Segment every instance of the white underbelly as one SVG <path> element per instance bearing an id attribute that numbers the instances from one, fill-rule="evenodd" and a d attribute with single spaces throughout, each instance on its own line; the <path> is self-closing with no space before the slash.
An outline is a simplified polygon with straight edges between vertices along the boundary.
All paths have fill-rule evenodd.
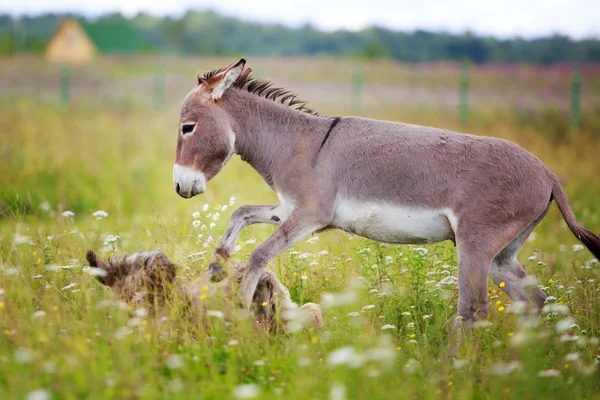
<path id="1" fill-rule="evenodd" d="M 450 209 L 427 209 L 399 206 L 387 203 L 361 202 L 356 200 L 338 199 L 336 203 L 336 207 L 332 226 L 368 238 L 382 242 L 400 244 L 411 244 L 434 243 L 446 240 L 454 240 L 454 233 L 457 223 L 456 218 Z"/>

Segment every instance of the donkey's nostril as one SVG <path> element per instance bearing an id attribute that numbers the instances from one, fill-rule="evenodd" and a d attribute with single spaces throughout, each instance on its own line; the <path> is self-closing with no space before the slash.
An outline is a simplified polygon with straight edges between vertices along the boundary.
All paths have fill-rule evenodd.
<path id="1" fill-rule="evenodd" d="M 179 193 L 180 191 L 180 184 L 178 183 L 176 183 L 176 192 Z"/>

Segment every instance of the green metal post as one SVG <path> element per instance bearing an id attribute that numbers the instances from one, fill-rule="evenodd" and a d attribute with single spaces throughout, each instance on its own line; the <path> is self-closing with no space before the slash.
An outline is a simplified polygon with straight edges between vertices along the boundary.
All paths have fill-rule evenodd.
<path id="1" fill-rule="evenodd" d="M 354 67 L 352 74 L 352 115 L 360 115 L 361 107 L 361 90 L 363 77 L 362 76 L 362 70 L 358 67 Z"/>
<path id="2" fill-rule="evenodd" d="M 460 116 L 459 117 L 461 124 L 466 125 L 468 121 L 468 102 L 469 80 L 469 74 L 468 67 L 466 63 L 464 63 L 461 68 L 460 87 L 459 112 Z"/>
<path id="3" fill-rule="evenodd" d="M 579 128 L 580 122 L 580 105 L 581 83 L 581 75 L 578 70 L 574 70 L 572 74 L 571 102 L 571 127 L 576 130 Z"/>
<path id="4" fill-rule="evenodd" d="M 154 87 L 154 106 L 155 110 L 159 110 L 163 107 L 164 103 L 164 91 L 165 87 L 164 70 L 161 66 L 157 67 L 155 72 Z"/>
<path id="5" fill-rule="evenodd" d="M 60 99 L 62 105 L 68 105 L 70 101 L 70 70 L 68 66 L 64 65 L 60 69 Z"/>

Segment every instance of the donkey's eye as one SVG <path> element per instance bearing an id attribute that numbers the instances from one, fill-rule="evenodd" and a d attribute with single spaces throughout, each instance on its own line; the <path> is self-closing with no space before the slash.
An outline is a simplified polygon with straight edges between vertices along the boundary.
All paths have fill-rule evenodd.
<path id="1" fill-rule="evenodd" d="M 192 135 L 195 129 L 196 125 L 195 123 L 185 123 L 181 125 L 182 134 L 183 136 L 187 136 Z"/>

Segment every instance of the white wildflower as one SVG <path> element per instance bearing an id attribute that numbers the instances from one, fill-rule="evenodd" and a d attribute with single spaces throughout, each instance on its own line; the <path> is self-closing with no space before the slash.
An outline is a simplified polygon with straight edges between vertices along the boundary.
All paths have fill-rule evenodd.
<path id="1" fill-rule="evenodd" d="M 575 252 L 583 251 L 585 248 L 584 246 L 580 244 L 577 244 L 572 246 L 572 251 Z"/>
<path id="2" fill-rule="evenodd" d="M 241 384 L 243 385 L 236 386 L 233 391 L 233 396 L 238 399 L 250 399 L 258 397 L 260 394 L 260 387 L 255 384 Z"/>
<path id="3" fill-rule="evenodd" d="M 239 341 L 237 340 L 233 339 L 228 342 L 228 346 L 235 346 L 239 345 Z"/>
<path id="4" fill-rule="evenodd" d="M 216 227 L 216 224 L 212 222 L 209 224 L 209 229 L 212 229 Z"/>
<path id="5" fill-rule="evenodd" d="M 349 346 L 344 346 L 346 347 L 339 348 L 330 353 L 327 358 L 327 361 L 330 366 L 347 365 L 356 368 L 360 366 L 364 361 L 362 356 L 356 353 L 353 347 Z"/>
<path id="6" fill-rule="evenodd" d="M 120 340 L 124 339 L 125 337 L 131 333 L 131 332 L 128 327 L 120 327 L 115 333 L 115 339 Z"/>
<path id="7" fill-rule="evenodd" d="M 252 238 L 248 240 L 244 243 L 247 244 L 252 244 L 256 243 L 256 239 L 254 238 Z"/>
<path id="8" fill-rule="evenodd" d="M 420 247 L 419 247 L 411 249 L 414 251 L 418 254 L 422 256 L 423 256 L 427 255 L 429 251 L 427 249 Z"/>
<path id="9" fill-rule="evenodd" d="M 227 210 L 228 206 L 229 205 L 223 205 L 221 208 L 221 212 L 223 212 Z"/>
<path id="10" fill-rule="evenodd" d="M 343 383 L 335 382 L 332 386 L 330 390 L 329 400 L 344 400 L 347 398 L 345 385 Z"/>
<path id="11" fill-rule="evenodd" d="M 386 256 L 385 259 L 385 263 L 388 264 L 392 263 L 393 261 L 393 257 L 389 256 Z"/>
<path id="12" fill-rule="evenodd" d="M 46 211 L 44 212 L 50 211 L 51 207 L 49 203 L 46 201 L 45 201 L 41 203 L 39 207 L 42 211 Z"/>
<path id="13" fill-rule="evenodd" d="M 572 342 L 577 341 L 580 339 L 579 336 L 575 335 L 563 334 L 562 336 L 561 334 L 560 341 L 563 342 Z"/>
<path id="14" fill-rule="evenodd" d="M 101 268 L 90 267 L 84 271 L 91 276 L 96 277 L 103 277 L 107 276 L 107 271 Z"/>
<path id="15" fill-rule="evenodd" d="M 233 205 L 235 202 L 236 198 L 233 196 L 229 198 L 229 206 L 233 206 Z"/>
<path id="16" fill-rule="evenodd" d="M 494 375 L 504 376 L 509 374 L 515 371 L 523 371 L 523 365 L 518 361 L 513 361 L 507 364 L 499 363 L 492 365 L 490 372 Z"/>
<path id="17" fill-rule="evenodd" d="M 301 275 L 301 279 L 303 280 L 307 280 L 308 278 L 308 276 L 306 275 Z"/>
<path id="18" fill-rule="evenodd" d="M 94 212 L 93 215 L 98 220 L 100 220 L 107 217 L 108 215 L 108 213 L 106 211 L 102 210 L 98 210 Z"/>
<path id="19" fill-rule="evenodd" d="M 470 364 L 470 360 L 466 359 L 456 359 L 454 360 L 453 361 L 453 365 L 454 369 L 461 369 L 469 365 Z"/>
<path id="20" fill-rule="evenodd" d="M 304 252 L 306 253 L 303 253 L 299 256 L 297 257 L 300 259 L 306 259 L 312 256 L 312 253 Z"/>
<path id="21" fill-rule="evenodd" d="M 220 213 L 216 212 L 215 211 L 215 215 L 214 213 L 212 220 L 213 218 L 213 221 L 217 221 L 220 217 Z"/>
<path id="22" fill-rule="evenodd" d="M 362 308 L 363 311 L 371 309 L 374 309 L 375 307 L 375 305 L 373 304 L 369 304 L 371 305 L 367 305 L 363 307 Z"/>
<path id="23" fill-rule="evenodd" d="M 180 368 L 184 365 L 183 361 L 179 355 L 173 354 L 168 357 L 167 356 L 166 363 L 167 367 L 171 369 L 176 369 Z"/>
<path id="24" fill-rule="evenodd" d="M 135 316 L 139 318 L 143 318 L 147 316 L 148 315 L 148 311 L 144 308 L 142 307 L 135 309 Z"/>
<path id="25" fill-rule="evenodd" d="M 401 313 L 403 314 L 401 315 L 406 316 L 410 316 L 411 314 L 411 313 L 406 311 Z"/>
<path id="26" fill-rule="evenodd" d="M 202 208 L 202 211 L 205 212 L 209 209 L 209 205 L 208 204 L 204 204 Z"/>
<path id="27" fill-rule="evenodd" d="M 547 369 L 549 370 L 545 370 L 539 371 L 538 376 L 541 377 L 549 377 L 547 378 L 554 377 L 559 377 L 560 375 L 560 371 L 553 369 Z"/>
<path id="28" fill-rule="evenodd" d="M 356 317 L 360 316 L 360 313 L 358 312 L 351 312 L 347 314 L 348 316 L 352 317 Z"/>
<path id="29" fill-rule="evenodd" d="M 569 317 L 564 319 L 557 322 L 555 326 L 555 331 L 560 333 L 573 328 L 573 324 L 574 325 L 576 326 L 573 319 Z"/>
<path id="30" fill-rule="evenodd" d="M 320 264 L 316 261 L 313 261 L 309 263 L 309 266 L 317 266 Z"/>
<path id="31" fill-rule="evenodd" d="M 35 319 L 41 318 L 45 316 L 46 314 L 46 312 L 42 310 L 37 310 L 39 311 L 35 311 L 32 315 L 32 318 Z"/>
<path id="32" fill-rule="evenodd" d="M 473 321 L 472 327 L 475 329 L 491 327 L 492 323 L 491 321 L 476 321 L 474 323 Z"/>
<path id="33" fill-rule="evenodd" d="M 108 235 L 104 243 L 104 246 L 107 246 L 118 241 L 120 238 L 120 236 L 118 235 Z"/>
<path id="34" fill-rule="evenodd" d="M 224 314 L 222 311 L 216 310 L 208 310 L 207 309 L 206 314 L 208 317 L 214 317 L 220 319 L 224 319 Z"/>
<path id="35" fill-rule="evenodd" d="M 547 304 L 543 307 L 542 312 L 545 313 L 565 314 L 565 315 L 569 313 L 569 309 L 567 305 L 561 304 L 556 304 L 552 303 L 554 304 Z"/>
<path id="36" fill-rule="evenodd" d="M 49 400 L 51 397 L 49 393 L 49 392 L 44 389 L 37 389 L 28 393 L 26 399 L 29 400 Z"/>
<path id="37" fill-rule="evenodd" d="M 307 243 L 312 244 L 313 244 L 319 241 L 319 237 L 318 236 L 314 236 L 312 237 L 306 241 Z"/>
<path id="38" fill-rule="evenodd" d="M 74 217 L 75 213 L 69 210 L 62 212 L 62 214 L 63 216 L 68 218 L 70 217 Z"/>
<path id="39" fill-rule="evenodd" d="M 581 358 L 581 356 L 579 353 L 575 352 L 571 353 L 569 353 L 565 355 L 565 361 L 570 362 L 579 362 Z"/>
<path id="40" fill-rule="evenodd" d="M 358 300 L 358 295 L 354 292 L 344 292 L 346 293 L 337 294 L 325 293 L 322 295 L 322 299 L 321 303 L 325 308 L 330 307 L 336 307 L 353 304 Z"/>
<path id="41" fill-rule="evenodd" d="M 24 364 L 29 363 L 33 360 L 34 356 L 34 354 L 32 350 L 27 348 L 21 347 L 15 351 L 15 360 L 19 363 Z"/>
<path id="42" fill-rule="evenodd" d="M 537 233 L 533 232 L 528 236 L 527 241 L 530 242 L 534 241 L 536 240 L 538 236 Z"/>
<path id="43" fill-rule="evenodd" d="M 528 259 L 530 261 L 535 261 L 537 257 L 536 255 L 531 255 L 533 256 L 529 256 Z"/>
<path id="44" fill-rule="evenodd" d="M 77 286 L 77 284 L 75 283 L 70 283 L 70 284 L 66 286 L 61 289 L 62 291 L 70 289 Z"/>
<path id="45" fill-rule="evenodd" d="M 435 286 L 439 288 L 443 287 L 444 286 L 456 286 L 458 282 L 458 279 L 454 276 L 450 275 L 440 280 Z"/>
<path id="46" fill-rule="evenodd" d="M 396 329 L 396 326 L 391 324 L 386 324 L 381 327 L 381 330 L 391 330 Z"/>
<path id="47" fill-rule="evenodd" d="M 193 220 L 192 225 L 195 228 L 197 228 L 201 226 L 202 224 L 203 223 L 199 220 Z"/>
<path id="48" fill-rule="evenodd" d="M 242 250 L 242 246 L 240 245 L 236 245 L 233 250 L 234 253 L 236 253 Z"/>

